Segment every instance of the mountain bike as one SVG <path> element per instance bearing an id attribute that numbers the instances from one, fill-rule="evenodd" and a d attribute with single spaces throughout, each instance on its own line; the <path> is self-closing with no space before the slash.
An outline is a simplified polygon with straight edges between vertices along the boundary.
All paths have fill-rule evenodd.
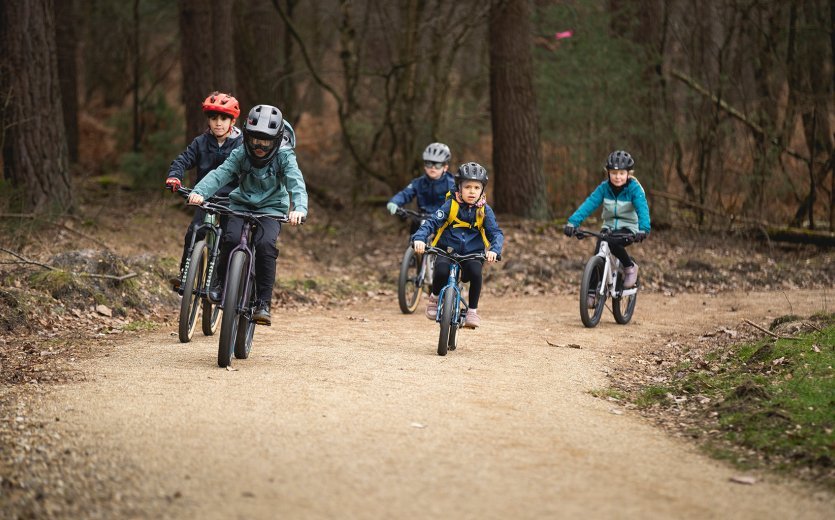
<path id="1" fill-rule="evenodd" d="M 598 250 L 586 263 L 581 283 L 579 300 L 581 320 L 586 327 L 591 328 L 596 326 L 601 318 L 607 297 L 612 296 L 612 311 L 617 324 L 627 324 L 632 318 L 636 304 L 639 287 L 639 280 L 632 288 L 623 289 L 623 270 L 619 260 L 611 252 L 609 244 L 627 245 L 635 241 L 635 235 L 630 232 L 604 232 L 598 233 L 588 230 L 577 229 L 573 235 L 581 240 L 591 235 L 598 238 Z"/>
<path id="2" fill-rule="evenodd" d="M 240 217 L 244 220 L 239 244 L 233 248 L 230 253 L 223 293 L 220 306 L 224 311 L 220 329 L 217 361 L 220 368 L 231 365 L 232 355 L 238 359 L 246 359 L 250 355 L 256 323 L 252 318 L 257 304 L 255 272 L 255 251 L 250 242 L 262 219 L 271 219 L 283 223 L 289 222 L 289 216 L 259 214 L 235 210 L 209 202 L 205 202 L 198 207 L 210 209 L 222 214 Z"/>
<path id="3" fill-rule="evenodd" d="M 421 294 L 424 290 L 429 291 L 432 281 L 432 275 L 435 256 L 424 254 L 420 255 L 416 253 L 410 244 L 405 250 L 402 258 L 398 283 L 398 300 L 401 312 L 405 314 L 414 313 L 418 306 Z M 407 218 L 419 224 L 431 215 L 404 208 L 397 208 L 395 214 L 402 217 Z"/>
<path id="4" fill-rule="evenodd" d="M 208 289 L 211 285 L 218 256 L 222 231 L 217 211 L 206 208 L 203 223 L 195 228 L 192 233 L 185 263 L 181 273 L 181 279 L 178 293 L 182 295 L 180 308 L 178 334 L 180 343 L 189 343 L 196 328 L 198 310 L 202 310 L 201 324 L 204 335 L 211 336 L 216 332 L 222 313 L 221 309 L 208 299 Z M 224 206 L 228 203 L 228 197 L 212 197 L 208 201 Z M 180 187 L 176 192 L 186 199 L 192 190 Z M 199 232 L 205 232 L 204 238 L 196 240 Z"/>
<path id="5" fill-rule="evenodd" d="M 437 351 L 439 356 L 445 356 L 448 350 L 455 350 L 457 346 L 458 335 L 459 329 L 463 327 L 469 306 L 462 296 L 461 268 L 460 264 L 465 261 L 477 259 L 486 260 L 486 254 L 482 252 L 462 255 L 436 247 L 427 247 L 424 254 L 433 254 L 443 256 L 451 260 L 449 277 L 447 282 L 438 295 L 438 304 L 436 320 L 440 325 L 440 332 Z M 500 255 L 497 260 L 501 259 Z"/>

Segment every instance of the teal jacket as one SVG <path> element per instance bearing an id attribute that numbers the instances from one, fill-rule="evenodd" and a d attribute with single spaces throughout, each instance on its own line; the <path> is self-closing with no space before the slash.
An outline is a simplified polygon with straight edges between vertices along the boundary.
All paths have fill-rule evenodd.
<path id="1" fill-rule="evenodd" d="M 649 208 L 644 191 L 637 179 L 629 178 L 621 190 L 616 195 L 608 180 L 603 181 L 569 218 L 568 222 L 576 228 L 599 207 L 603 206 L 602 216 L 603 222 L 603 227 L 612 230 L 627 228 L 636 233 L 640 231 L 649 233 L 651 228 Z"/>
<path id="2" fill-rule="evenodd" d="M 285 122 L 285 134 L 279 149 L 272 161 L 262 168 L 256 168 L 251 165 L 245 153 L 245 143 L 235 149 L 221 165 L 209 172 L 192 190 L 204 197 L 208 197 L 234 180 L 239 184 L 229 195 L 231 209 L 258 213 L 287 215 L 291 209 L 307 214 L 308 208 L 308 201 L 305 183 L 295 155 L 295 135 L 291 126 Z"/>

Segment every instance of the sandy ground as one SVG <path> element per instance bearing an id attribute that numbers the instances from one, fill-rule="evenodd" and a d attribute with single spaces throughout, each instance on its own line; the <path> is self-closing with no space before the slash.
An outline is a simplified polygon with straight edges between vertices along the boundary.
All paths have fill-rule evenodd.
<path id="1" fill-rule="evenodd" d="M 719 296 L 641 294 L 633 324 L 617 326 L 608 310 L 597 329 L 583 329 L 573 297 L 483 298 L 483 327 L 462 333 L 458 349 L 445 357 L 436 356 L 437 326 L 419 314 L 402 316 L 395 301 L 377 301 L 331 310 L 276 310 L 272 327 L 258 327 L 250 360 L 234 360 L 232 372 L 216 367 L 217 341 L 197 333 L 192 344 L 179 344 L 174 328 L 126 342 L 84 367 L 89 380 L 53 389 L 36 412 L 42 421 L 98 459 L 118 461 L 102 479 L 118 482 L 125 495 L 135 497 L 134 516 L 153 518 L 701 518 L 833 518 L 835 496 L 763 474 L 752 487 L 729 482 L 740 471 L 706 457 L 682 440 L 671 438 L 633 413 L 589 393 L 606 387 L 606 368 L 625 361 L 629 352 L 664 344 L 665 338 L 735 326 L 744 318 L 761 321 L 789 312 L 806 314 L 832 306 L 831 293 L 798 291 L 793 293 L 723 294 Z M 546 343 L 579 344 L 581 349 L 550 346 Z"/>

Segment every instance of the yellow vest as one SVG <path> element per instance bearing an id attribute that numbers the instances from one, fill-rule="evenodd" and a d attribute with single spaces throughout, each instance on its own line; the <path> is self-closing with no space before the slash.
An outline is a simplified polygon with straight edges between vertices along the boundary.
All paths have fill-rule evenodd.
<path id="1" fill-rule="evenodd" d="M 443 233 L 451 223 L 454 229 L 463 227 L 472 229 L 473 228 L 477 229 L 480 233 L 485 246 L 485 250 L 489 250 L 490 243 L 486 236 L 483 224 L 485 216 L 485 210 L 484 206 L 477 208 L 475 223 L 473 224 L 463 221 L 458 218 L 459 204 L 455 198 L 451 196 L 451 205 L 448 217 L 445 223 L 439 228 L 430 246 L 435 247 Z"/>

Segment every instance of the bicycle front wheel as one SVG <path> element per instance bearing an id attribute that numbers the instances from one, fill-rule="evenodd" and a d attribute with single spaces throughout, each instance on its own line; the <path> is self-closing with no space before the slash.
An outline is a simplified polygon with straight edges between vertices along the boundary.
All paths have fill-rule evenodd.
<path id="1" fill-rule="evenodd" d="M 239 319 L 235 345 L 234 354 L 237 359 L 247 359 L 251 351 L 256 323 L 252 319 L 252 312 L 255 307 L 256 302 L 254 276 L 252 272 L 248 278 L 247 285 L 248 302 L 246 306 L 246 312 L 241 312 Z"/>
<path id="2" fill-rule="evenodd" d="M 451 288 L 447 288 L 443 293 L 443 301 L 438 303 L 441 305 L 440 333 L 437 352 L 441 356 L 446 356 L 450 340 L 450 333 L 453 325 L 452 321 L 454 317 L 455 293 Z"/>
<path id="3" fill-rule="evenodd" d="M 638 293 L 636 280 L 636 292 L 630 295 L 612 299 L 612 309 L 614 317 L 617 323 L 623 325 L 628 324 L 633 315 L 636 304 Z M 623 273 L 621 272 L 619 276 L 619 280 L 618 285 L 622 285 Z"/>
<path id="4" fill-rule="evenodd" d="M 226 293 L 224 301 L 225 307 L 221 324 L 218 352 L 218 365 L 225 368 L 231 364 L 231 359 L 236 341 L 239 322 L 239 315 L 244 306 L 241 300 L 243 296 L 246 275 L 247 255 L 242 251 L 237 251 L 231 256 L 226 283 Z"/>
<path id="5" fill-rule="evenodd" d="M 605 260 L 598 256 L 594 256 L 589 259 L 586 265 L 581 282 L 579 303 L 580 309 L 580 316 L 584 326 L 590 328 L 594 327 L 598 324 L 605 306 L 606 293 L 603 286 L 605 282 L 604 276 Z"/>
<path id="6" fill-rule="evenodd" d="M 408 247 L 403 255 L 398 282 L 398 301 L 402 313 L 406 314 L 410 314 L 414 313 L 418 305 L 422 289 L 421 285 L 416 282 L 420 271 L 422 255 L 417 255 L 411 247 Z"/>
<path id="7" fill-rule="evenodd" d="M 179 318 L 178 336 L 180 342 L 187 343 L 191 341 L 197 323 L 196 319 L 201 300 L 200 292 L 204 289 L 207 260 L 207 249 L 205 241 L 198 241 L 194 246 L 189 262 L 188 272 L 184 283 Z"/>

